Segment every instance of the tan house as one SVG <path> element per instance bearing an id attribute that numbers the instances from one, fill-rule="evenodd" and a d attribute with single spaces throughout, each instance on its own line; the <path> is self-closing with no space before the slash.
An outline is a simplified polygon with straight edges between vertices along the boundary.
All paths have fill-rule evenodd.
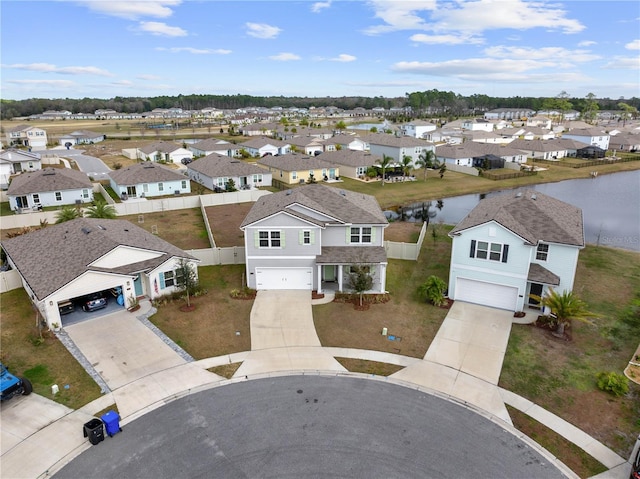
<path id="1" fill-rule="evenodd" d="M 314 181 L 334 181 L 339 179 L 339 167 L 322 159 L 319 157 L 295 154 L 289 154 L 280 156 L 265 156 L 258 161 L 258 164 L 268 169 L 272 175 L 272 179 L 288 185 L 310 183 Z"/>

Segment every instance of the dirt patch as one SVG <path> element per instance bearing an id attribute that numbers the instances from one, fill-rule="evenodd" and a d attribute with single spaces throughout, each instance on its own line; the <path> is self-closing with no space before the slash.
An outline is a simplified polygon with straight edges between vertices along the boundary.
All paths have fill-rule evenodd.
<path id="1" fill-rule="evenodd" d="M 116 169 L 118 164 L 122 167 L 130 166 L 139 162 L 137 159 L 130 159 L 122 154 L 122 149 L 133 149 L 142 147 L 159 140 L 156 138 L 149 138 L 145 140 L 108 140 L 90 145 L 76 145 L 77 150 L 83 150 L 85 155 L 91 156 L 99 158 L 111 169 Z M 171 168 L 178 168 L 178 165 L 168 164 L 164 166 Z M 162 138 L 162 141 L 173 141 L 170 139 L 166 138 Z M 180 145 L 179 141 L 175 144 Z"/>
<path id="2" fill-rule="evenodd" d="M 418 238 L 422 227 L 422 223 L 412 222 L 397 221 L 395 222 L 391 222 L 385 230 L 384 234 L 385 240 L 389 241 L 411 243 L 417 243 Z"/>
<path id="3" fill-rule="evenodd" d="M 247 203 L 231 204 L 218 206 L 208 207 L 205 210 L 214 238 L 215 243 L 217 247 L 221 247 L 244 246 L 244 234 L 240 229 L 240 225 L 253 205 L 253 202 L 245 202 Z"/>

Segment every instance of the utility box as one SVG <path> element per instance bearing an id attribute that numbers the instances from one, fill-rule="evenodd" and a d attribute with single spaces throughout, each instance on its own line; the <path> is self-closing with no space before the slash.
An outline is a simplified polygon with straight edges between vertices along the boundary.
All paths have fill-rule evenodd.
<path id="1" fill-rule="evenodd" d="M 106 433 L 111 437 L 115 434 L 122 431 L 122 429 L 119 424 L 120 418 L 117 412 L 111 410 L 101 416 L 101 420 L 105 425 L 106 429 Z"/>
<path id="2" fill-rule="evenodd" d="M 88 437 L 91 444 L 95 445 L 104 440 L 104 427 L 103 422 L 99 419 L 95 418 L 84 424 L 83 431 L 84 437 Z"/>

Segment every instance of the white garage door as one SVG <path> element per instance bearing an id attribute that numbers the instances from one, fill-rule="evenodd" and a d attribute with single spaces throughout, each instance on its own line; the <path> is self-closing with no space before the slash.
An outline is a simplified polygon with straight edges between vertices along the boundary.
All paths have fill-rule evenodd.
<path id="1" fill-rule="evenodd" d="M 269 290 L 294 289 L 311 290 L 313 285 L 312 276 L 312 268 L 256 268 L 256 289 L 261 290 Z"/>
<path id="2" fill-rule="evenodd" d="M 515 311 L 517 302 L 518 292 L 517 288 L 513 287 L 478 281 L 461 278 L 456 278 L 455 299 L 497 308 Z"/>

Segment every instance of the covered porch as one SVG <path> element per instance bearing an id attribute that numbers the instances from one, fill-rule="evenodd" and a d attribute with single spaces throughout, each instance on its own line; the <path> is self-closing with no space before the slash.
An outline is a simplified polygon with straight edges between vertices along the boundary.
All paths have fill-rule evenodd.
<path id="1" fill-rule="evenodd" d="M 532 310 L 538 310 L 542 315 L 544 307 L 541 304 L 541 299 L 547 292 L 551 288 L 560 284 L 560 277 L 537 263 L 531 263 L 530 266 L 527 278 L 527 293 L 526 297 L 525 308 Z"/>
<path id="2" fill-rule="evenodd" d="M 355 265 L 367 267 L 373 280 L 372 288 L 365 293 L 376 294 L 382 294 L 386 292 L 386 279 L 387 257 L 384 247 L 345 246 L 347 247 L 323 247 L 321 254 L 316 257 L 315 276 L 316 274 L 317 293 L 330 292 L 343 292 L 351 290 L 349 278 L 350 268 Z"/>

